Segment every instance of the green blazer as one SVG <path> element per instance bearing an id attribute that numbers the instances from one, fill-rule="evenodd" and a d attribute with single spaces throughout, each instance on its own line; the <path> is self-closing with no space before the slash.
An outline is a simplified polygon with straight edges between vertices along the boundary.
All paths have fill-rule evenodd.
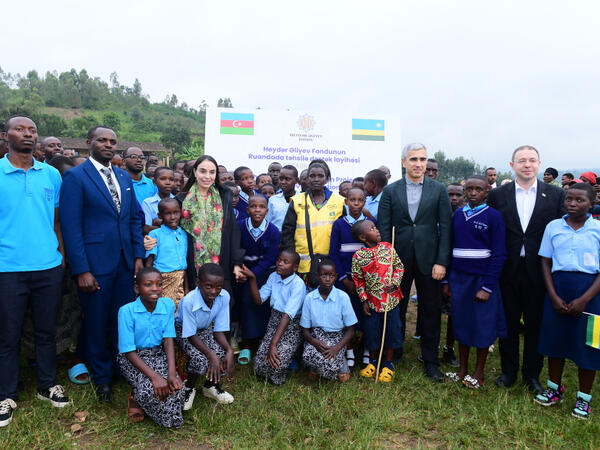
<path id="1" fill-rule="evenodd" d="M 424 176 L 422 194 L 414 223 L 410 218 L 407 201 L 406 182 L 404 178 L 397 181 L 385 187 L 379 204 L 377 224 L 383 241 L 392 242 L 392 227 L 395 227 L 395 248 L 402 262 L 409 267 L 416 260 L 418 270 L 424 275 L 431 274 L 433 265 L 438 264 L 447 267 L 450 261 L 451 245 L 451 221 L 452 211 L 446 188 L 441 183 Z"/>

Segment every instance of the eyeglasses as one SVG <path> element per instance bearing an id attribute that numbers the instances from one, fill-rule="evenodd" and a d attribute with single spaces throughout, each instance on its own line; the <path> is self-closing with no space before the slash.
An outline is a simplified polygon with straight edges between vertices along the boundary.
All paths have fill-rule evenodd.
<path id="1" fill-rule="evenodd" d="M 125 157 L 127 159 L 138 160 L 142 161 L 146 159 L 146 157 L 142 155 L 129 155 Z"/>

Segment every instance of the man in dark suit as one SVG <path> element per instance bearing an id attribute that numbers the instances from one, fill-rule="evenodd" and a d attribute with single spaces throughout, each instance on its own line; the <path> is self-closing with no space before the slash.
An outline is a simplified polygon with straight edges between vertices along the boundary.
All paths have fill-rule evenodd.
<path id="1" fill-rule="evenodd" d="M 446 189 L 442 184 L 424 175 L 427 161 L 427 152 L 424 145 L 416 143 L 404 147 L 402 154 L 402 163 L 406 169 L 406 177 L 389 185 L 383 190 L 378 212 L 378 225 L 383 241 L 391 242 L 393 226 L 395 229 L 395 248 L 405 267 L 405 271 L 401 286 L 403 297 L 399 310 L 403 324 L 406 324 L 406 309 L 411 287 L 414 279 L 417 288 L 418 296 L 418 315 L 421 321 L 421 348 L 426 376 L 435 381 L 442 381 L 443 377 L 439 369 L 438 352 L 440 337 L 441 305 L 441 292 L 440 281 L 444 278 L 450 255 L 451 243 L 451 208 Z"/>
<path id="2" fill-rule="evenodd" d="M 114 156 L 117 140 L 115 132 L 107 127 L 94 127 L 88 133 L 88 144 L 90 157 L 86 162 L 66 172 L 62 186 L 59 210 L 67 257 L 73 274 L 77 280 L 80 301 L 84 315 L 83 326 L 83 348 L 92 370 L 92 377 L 100 401 L 110 401 L 112 391 L 110 385 L 111 379 L 117 371 L 114 358 L 117 353 L 117 313 L 121 306 L 135 299 L 133 288 L 134 273 L 141 268 L 144 254 L 140 215 L 130 176 L 124 171 L 111 165 L 110 161 Z"/>
<path id="3" fill-rule="evenodd" d="M 539 377 L 543 364 L 543 358 L 538 352 L 538 339 L 541 323 L 545 290 L 540 269 L 540 260 L 538 253 L 545 228 L 548 223 L 564 214 L 564 190 L 545 183 L 538 182 L 537 175 L 540 165 L 539 152 L 531 146 L 522 146 L 514 150 L 510 164 L 515 173 L 516 181 L 504 185 L 492 190 L 488 197 L 488 204 L 502 213 L 506 226 L 506 246 L 508 257 L 504 266 L 500 284 L 507 324 L 508 334 L 507 339 L 500 339 L 500 348 L 502 375 L 495 380 L 498 386 L 510 387 L 515 383 L 519 368 L 519 324 L 522 315 L 525 323 L 522 373 L 525 384 L 534 393 L 542 393 Z"/>

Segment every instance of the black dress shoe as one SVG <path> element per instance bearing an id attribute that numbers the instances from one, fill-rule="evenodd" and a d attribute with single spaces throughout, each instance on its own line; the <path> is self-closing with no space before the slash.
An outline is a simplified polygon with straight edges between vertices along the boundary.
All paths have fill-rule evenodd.
<path id="1" fill-rule="evenodd" d="M 516 376 L 505 374 L 501 374 L 495 381 L 496 386 L 501 387 L 509 388 L 510 387 L 516 382 Z"/>
<path id="2" fill-rule="evenodd" d="M 101 384 L 96 386 L 96 393 L 99 401 L 108 403 L 111 401 L 112 389 L 110 385 L 111 384 Z"/>
<path id="3" fill-rule="evenodd" d="M 433 381 L 438 382 L 442 382 L 444 379 L 443 375 L 436 364 L 432 363 L 427 363 L 426 361 L 424 371 L 426 377 Z"/>
<path id="4" fill-rule="evenodd" d="M 529 391 L 537 395 L 542 393 L 543 389 L 538 379 L 531 377 L 533 378 L 528 378 L 524 380 L 524 382 L 527 387 Z"/>

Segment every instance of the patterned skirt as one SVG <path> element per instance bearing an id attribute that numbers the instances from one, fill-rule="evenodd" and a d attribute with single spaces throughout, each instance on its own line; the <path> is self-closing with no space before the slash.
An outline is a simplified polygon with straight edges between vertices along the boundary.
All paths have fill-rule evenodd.
<path id="1" fill-rule="evenodd" d="M 183 350 L 189 359 L 187 367 L 187 372 L 193 374 L 205 374 L 208 368 L 209 362 L 208 357 L 193 345 L 188 338 L 182 338 L 182 327 L 176 323 L 176 342 Z M 212 352 L 216 353 L 220 360 L 223 360 L 226 354 L 225 349 L 218 344 L 214 338 L 213 328 L 211 326 L 205 329 L 198 330 L 196 335 Z"/>
<path id="2" fill-rule="evenodd" d="M 285 383 L 288 368 L 295 354 L 302 342 L 302 333 L 299 325 L 300 315 L 290 321 L 286 329 L 280 339 L 277 345 L 277 351 L 281 361 L 279 369 L 273 368 L 265 358 L 267 356 L 270 344 L 274 334 L 281 320 L 286 314 L 276 310 L 272 309 L 266 332 L 264 337 L 258 349 L 254 362 L 254 370 L 256 375 L 268 378 L 274 385 L 281 385 Z"/>
<path id="3" fill-rule="evenodd" d="M 145 413 L 156 423 L 161 426 L 179 428 L 183 423 L 183 417 L 182 412 L 185 399 L 184 389 L 179 390 L 175 394 L 171 394 L 163 401 L 155 397 L 155 395 L 152 383 L 148 377 L 135 367 L 131 363 L 123 354 L 119 354 L 117 358 L 122 374 L 133 388 L 133 396 Z M 138 350 L 136 352 L 141 359 L 153 370 L 166 379 L 168 376 L 168 366 L 166 354 L 161 346 L 153 347 L 153 348 Z"/>
<path id="4" fill-rule="evenodd" d="M 166 297 L 171 298 L 175 304 L 176 308 L 175 311 L 176 313 L 180 302 L 184 295 L 184 284 L 185 270 L 180 270 L 171 272 L 161 273 L 163 286 L 163 296 Z"/>
<path id="5" fill-rule="evenodd" d="M 303 357 L 303 364 L 323 378 L 332 380 L 336 380 L 339 374 L 348 372 L 345 355 L 346 353 L 346 345 L 342 348 L 335 358 L 326 360 L 318 350 L 309 342 L 305 342 L 304 346 Z M 329 346 L 333 346 L 340 342 L 344 334 L 343 330 L 332 332 L 327 332 L 319 328 L 313 328 L 311 333 L 314 338 L 324 342 Z"/>

